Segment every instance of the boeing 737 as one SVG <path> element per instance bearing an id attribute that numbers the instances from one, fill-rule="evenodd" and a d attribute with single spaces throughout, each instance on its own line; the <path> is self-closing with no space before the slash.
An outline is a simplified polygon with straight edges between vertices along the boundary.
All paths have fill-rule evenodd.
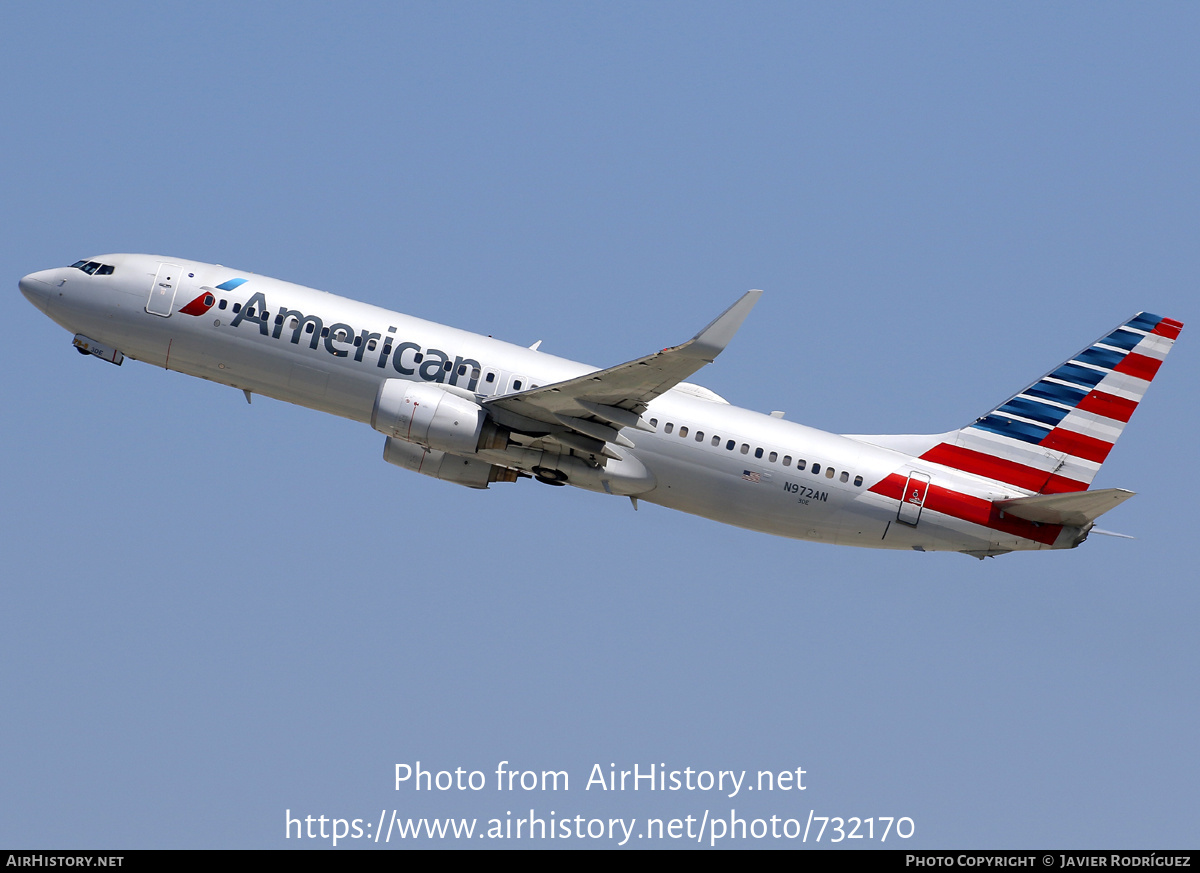
<path id="1" fill-rule="evenodd" d="M 690 341 L 602 370 L 538 351 L 253 273 L 188 260 L 116 253 L 30 274 L 18 283 L 27 300 L 74 335 L 75 349 L 119 366 L 126 357 L 242 390 L 367 423 L 384 435 L 384 459 L 395 466 L 476 489 L 525 478 L 645 501 L 749 529 L 799 539 L 876 548 L 958 552 L 980 558 L 1025 550 L 1074 548 L 1084 542 L 1099 516 L 1133 495 L 1127 489 L 1089 487 L 1181 330 L 1182 322 L 1140 312 L 962 429 L 934 435 L 837 435 L 740 408 L 688 379 L 726 347 L 762 293 L 750 290 Z"/>

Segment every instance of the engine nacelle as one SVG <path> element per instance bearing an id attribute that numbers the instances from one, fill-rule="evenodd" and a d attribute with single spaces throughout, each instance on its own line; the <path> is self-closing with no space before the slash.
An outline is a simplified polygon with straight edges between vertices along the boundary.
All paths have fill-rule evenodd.
<path id="1" fill-rule="evenodd" d="M 388 379 L 383 382 L 377 394 L 371 421 L 373 427 L 388 436 L 445 452 L 457 454 L 472 454 L 481 448 L 503 448 L 507 443 L 506 434 L 492 423 L 480 405 L 473 400 L 449 392 L 432 383 L 415 383 L 400 379 Z"/>
<path id="2" fill-rule="evenodd" d="M 475 459 L 428 448 L 390 436 L 385 442 L 384 459 L 389 463 L 439 479 L 478 489 L 486 489 L 491 482 L 511 482 L 517 479 L 516 471 Z"/>

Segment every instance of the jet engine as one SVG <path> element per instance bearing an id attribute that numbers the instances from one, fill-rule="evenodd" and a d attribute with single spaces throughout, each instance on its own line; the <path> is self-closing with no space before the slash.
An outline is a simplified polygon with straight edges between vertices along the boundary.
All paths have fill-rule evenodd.
<path id="1" fill-rule="evenodd" d="M 384 459 L 391 464 L 436 478 L 478 489 L 485 489 L 493 482 L 513 482 L 519 477 L 516 471 L 484 461 L 425 447 L 390 436 L 385 442 Z"/>
<path id="2" fill-rule="evenodd" d="M 387 379 L 380 386 L 372 412 L 371 425 L 389 437 L 454 454 L 472 454 L 481 449 L 504 449 L 508 443 L 508 431 L 497 426 L 473 398 L 460 396 L 434 383 L 415 383 L 400 379 Z"/>

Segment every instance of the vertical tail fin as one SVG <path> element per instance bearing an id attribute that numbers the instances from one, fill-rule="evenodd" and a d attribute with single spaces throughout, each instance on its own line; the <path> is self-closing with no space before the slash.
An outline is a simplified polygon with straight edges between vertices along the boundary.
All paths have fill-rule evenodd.
<path id="1" fill-rule="evenodd" d="M 1087 490 L 1147 389 L 1184 325 L 1178 321 L 1143 312 L 1121 325 L 995 409 L 954 434 L 953 442 L 944 441 L 921 455 L 925 460 L 1004 482 L 1035 493 L 1052 494 Z"/>

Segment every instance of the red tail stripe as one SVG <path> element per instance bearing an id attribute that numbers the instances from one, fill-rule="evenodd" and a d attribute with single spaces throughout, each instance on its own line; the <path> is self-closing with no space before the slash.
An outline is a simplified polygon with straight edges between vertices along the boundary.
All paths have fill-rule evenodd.
<path id="1" fill-rule="evenodd" d="M 1139 404 L 1135 401 L 1098 391 L 1092 391 L 1076 406 L 1079 410 L 1092 413 L 1123 422 L 1128 422 L 1131 416 Z"/>
<path id="2" fill-rule="evenodd" d="M 941 443 L 923 454 L 921 458 L 926 461 L 1003 482 L 1030 491 L 1043 491 L 1050 472 L 973 450 L 946 443 Z M 1061 481 L 1060 491 L 1077 491 L 1086 490 L 1088 484 L 1054 476 Z M 1067 487 L 1068 483 L 1075 487 Z"/>
<path id="3" fill-rule="evenodd" d="M 1160 335 L 1173 340 L 1178 338 L 1180 332 L 1184 323 L 1168 318 L 1164 318 L 1155 328 L 1152 332 L 1153 334 Z"/>
<path id="4" fill-rule="evenodd" d="M 1041 489 L 1040 493 L 1045 494 L 1071 493 L 1080 491 L 1087 490 L 1087 485 L 1078 481 L 1057 475 L 1051 475 L 1045 484 Z"/>
<path id="5" fill-rule="evenodd" d="M 923 511 L 933 511 L 985 527 L 1048 545 L 1054 543 L 1062 529 L 1060 525 L 1043 525 L 1003 514 L 989 500 L 957 492 L 938 485 L 931 485 L 927 492 Z M 870 488 L 872 492 L 898 501 L 902 498 L 907 478 L 903 475 L 893 473 Z"/>
<path id="6" fill-rule="evenodd" d="M 1120 373 L 1148 381 L 1152 380 L 1161 365 L 1162 361 L 1142 355 L 1131 352 L 1114 368 L 1114 372 Z"/>
<path id="7" fill-rule="evenodd" d="M 1098 463 L 1103 463 L 1112 448 L 1111 443 L 1061 428 L 1056 428 L 1040 442 L 1041 447 L 1057 451 Z"/>

